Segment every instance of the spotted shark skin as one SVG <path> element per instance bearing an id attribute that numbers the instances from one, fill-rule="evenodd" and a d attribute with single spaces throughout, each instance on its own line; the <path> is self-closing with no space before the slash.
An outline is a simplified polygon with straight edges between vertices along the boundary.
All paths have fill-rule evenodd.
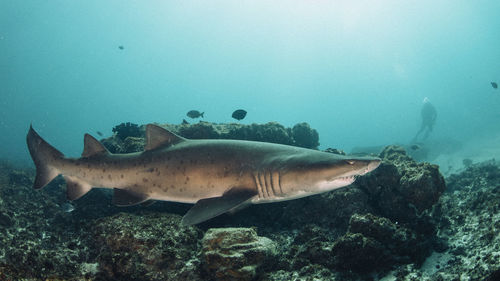
<path id="1" fill-rule="evenodd" d="M 374 157 L 354 157 L 338 155 L 309 149 L 271 143 L 235 140 L 188 140 L 156 125 L 150 124 L 146 126 L 146 143 L 144 152 L 124 154 L 112 154 L 97 140 L 88 134 L 84 135 L 84 150 L 81 158 L 68 158 L 41 138 L 31 126 L 27 135 L 28 148 L 37 169 L 37 173 L 33 187 L 37 189 L 41 189 L 61 173 L 67 182 L 67 198 L 74 201 L 95 187 L 110 188 L 114 190 L 113 203 L 119 206 L 127 206 L 139 204 L 151 200 L 171 201 L 195 204 L 183 218 L 182 225 L 193 225 L 207 220 L 226 212 L 237 210 L 250 204 L 269 203 L 299 198 L 325 192 L 351 184 L 357 176 L 363 175 L 377 168 L 381 159 Z"/>

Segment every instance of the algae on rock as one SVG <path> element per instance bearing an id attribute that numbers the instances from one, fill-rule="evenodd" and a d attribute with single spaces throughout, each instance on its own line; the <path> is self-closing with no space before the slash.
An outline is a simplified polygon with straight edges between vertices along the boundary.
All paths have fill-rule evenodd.
<path id="1" fill-rule="evenodd" d="M 211 277 L 217 280 L 253 280 L 260 272 L 263 265 L 270 261 L 272 257 L 276 255 L 276 247 L 273 241 L 265 237 L 259 237 L 253 228 L 213 228 L 208 230 L 203 238 L 201 256 L 204 269 Z"/>

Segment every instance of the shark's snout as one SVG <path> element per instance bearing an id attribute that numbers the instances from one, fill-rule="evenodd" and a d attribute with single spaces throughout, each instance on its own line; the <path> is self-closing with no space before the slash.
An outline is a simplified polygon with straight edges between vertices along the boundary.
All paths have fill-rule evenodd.
<path id="1" fill-rule="evenodd" d="M 381 161 L 381 159 L 377 158 L 375 159 L 370 161 L 367 166 L 365 170 L 361 175 L 363 175 L 370 172 L 374 170 L 380 165 Z"/>

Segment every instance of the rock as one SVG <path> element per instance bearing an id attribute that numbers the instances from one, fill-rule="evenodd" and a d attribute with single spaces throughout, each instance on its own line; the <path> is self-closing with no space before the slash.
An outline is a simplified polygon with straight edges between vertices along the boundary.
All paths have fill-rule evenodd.
<path id="1" fill-rule="evenodd" d="M 320 265 L 327 268 L 331 268 L 333 264 L 331 250 L 333 242 L 336 238 L 327 231 L 314 225 L 309 224 L 304 227 L 297 235 L 288 247 L 287 256 L 286 260 L 291 265 L 290 270 L 299 270 L 304 267 L 313 264 Z"/>
<path id="2" fill-rule="evenodd" d="M 299 271 L 280 270 L 268 273 L 267 272 L 261 280 L 283 281 L 298 280 L 309 280 L 313 281 L 328 280 L 332 281 L 339 280 L 352 280 L 356 279 L 352 276 L 346 276 L 342 273 L 332 271 L 320 265 L 314 264 L 310 265 L 303 266 Z"/>
<path id="3" fill-rule="evenodd" d="M 202 241 L 202 246 L 201 257 L 204 269 L 211 277 L 217 280 L 252 280 L 257 277 L 260 272 L 261 266 L 270 260 L 276 253 L 276 247 L 273 241 L 265 237 L 258 237 L 254 229 L 248 228 L 212 228 L 207 231 Z"/>
<path id="4" fill-rule="evenodd" d="M 283 214 L 281 217 L 282 227 L 292 226 L 299 229 L 306 225 L 313 223 L 316 225 L 326 229 L 334 229 L 344 233 L 347 229 L 350 217 L 356 213 L 362 213 L 375 212 L 369 203 L 370 201 L 368 194 L 361 189 L 354 186 L 349 186 L 335 191 L 308 197 L 298 200 L 290 200 L 283 210 Z M 268 207 L 263 205 L 264 208 Z"/>
<path id="5" fill-rule="evenodd" d="M 34 183 L 33 182 L 29 175 L 26 171 L 25 171 L 14 170 L 9 173 L 9 184 L 14 185 L 30 186 Z"/>
<path id="6" fill-rule="evenodd" d="M 394 146 L 388 146 L 379 154 L 383 160 L 380 166 L 370 174 L 361 178 L 354 184 L 369 194 L 370 200 L 370 204 L 377 210 L 380 215 L 387 217 L 395 221 L 406 223 L 414 222 L 425 210 L 429 210 L 438 200 L 440 196 L 444 191 L 446 187 L 443 176 L 439 172 L 439 166 L 427 163 L 417 163 L 408 156 L 402 147 Z"/>
<path id="7" fill-rule="evenodd" d="M 167 214 L 141 212 L 135 215 L 124 213 L 100 219 L 90 225 L 94 238 L 94 248 L 96 259 L 99 264 L 99 277 L 105 279 L 132 280 L 200 280 L 198 272 L 198 263 L 195 257 L 198 249 L 198 242 L 201 237 L 201 232 L 195 227 L 181 227 L 180 222 L 180 216 Z"/>
<path id="8" fill-rule="evenodd" d="M 6 212 L 0 208 L 0 230 L 3 230 L 1 229 L 12 227 L 14 224 L 13 220 L 8 216 Z"/>
<path id="9" fill-rule="evenodd" d="M 447 179 L 449 189 L 443 195 L 439 203 L 434 209 L 432 215 L 438 223 L 439 237 L 448 241 L 449 249 L 443 254 L 450 257 L 446 265 L 434 274 L 439 275 L 452 273 L 458 276 L 466 276 L 471 280 L 499 280 L 500 270 L 500 168 L 495 161 L 487 161 L 481 163 L 473 164 L 460 174 L 452 175 Z"/>
<path id="10" fill-rule="evenodd" d="M 193 227 L 180 227 L 180 218 L 191 205 L 168 202 L 159 202 L 151 206 L 120 208 L 111 205 L 111 190 L 96 189 L 73 203 L 76 209 L 70 213 L 61 212 L 60 205 L 66 201 L 64 180 L 60 177 L 42 190 L 32 190 L 33 170 L 17 171 L 0 165 L 0 275 L 0 280 L 209 280 L 375 280 L 392 268 L 399 281 L 428 276 L 430 280 L 453 280 L 464 274 L 478 280 L 485 276 L 491 280 L 498 275 L 500 244 L 498 233 L 500 174 L 497 166 L 473 164 L 461 174 L 448 178 L 448 184 L 455 192 L 441 194 L 445 186 L 436 166 L 413 161 L 399 146 L 389 146 L 382 152 L 383 162 L 377 170 L 358 179 L 353 185 L 323 194 L 279 203 L 254 205 L 234 215 L 226 215 Z M 313 135 L 306 125 L 297 125 L 295 130 L 276 123 L 243 125 L 200 122 L 192 125 L 161 125 L 188 138 L 236 138 L 290 144 L 295 144 L 300 135 Z M 142 135 L 122 138 L 115 135 L 102 141 L 111 151 L 122 153 L 142 150 L 144 140 Z M 437 252 L 450 260 L 443 259 L 438 264 L 442 267 L 429 273 L 419 268 L 431 263 Z M 213 229 L 214 225 L 224 226 L 258 227 L 261 238 L 250 228 Z M 435 251 L 423 265 L 422 261 L 431 250 Z M 436 235 L 446 243 L 437 246 Z M 315 144 L 314 137 L 308 144 Z M 203 231 L 209 229 L 203 239 Z"/>
<path id="11" fill-rule="evenodd" d="M 370 272 L 378 268 L 385 268 L 387 261 L 389 258 L 389 253 L 385 252 L 382 244 L 373 238 L 367 237 L 359 233 L 350 233 L 350 231 L 333 243 L 332 252 L 334 260 L 334 265 L 339 269 L 347 271 L 350 270 L 355 272 L 366 273 Z"/>
<path id="12" fill-rule="evenodd" d="M 384 218 L 377 217 L 371 214 L 360 215 L 355 213 L 351 218 L 348 232 L 335 242 L 332 249 L 333 262 L 334 266 L 342 270 L 348 270 L 363 273 L 367 273 L 375 270 L 388 269 L 399 263 L 409 263 L 417 259 L 416 254 L 418 250 L 417 235 L 410 230 L 399 226 Z M 420 259 L 420 263 L 429 252 L 429 247 L 427 247 L 424 255 Z"/>

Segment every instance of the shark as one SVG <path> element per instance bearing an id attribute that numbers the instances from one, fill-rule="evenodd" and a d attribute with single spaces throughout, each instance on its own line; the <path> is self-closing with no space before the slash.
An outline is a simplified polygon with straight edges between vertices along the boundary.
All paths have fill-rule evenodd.
<path id="1" fill-rule="evenodd" d="M 62 175 L 66 182 L 66 195 L 69 200 L 79 199 L 93 188 L 111 188 L 113 192 L 112 202 L 118 206 L 128 206 L 160 200 L 195 204 L 182 218 L 181 224 L 186 226 L 198 224 L 225 213 L 234 212 L 251 204 L 269 203 L 295 199 L 326 192 L 352 184 L 356 178 L 374 170 L 379 166 L 381 159 L 374 157 L 347 156 L 292 146 L 272 143 L 251 141 L 212 139 L 197 140 L 184 138 L 157 125 L 147 124 L 145 131 L 145 146 L 142 152 L 119 154 L 110 153 L 103 144 L 89 134 L 84 134 L 84 148 L 80 158 L 65 157 L 62 153 L 47 142 L 30 126 L 27 136 L 27 145 L 36 168 L 36 174 L 33 187 L 40 190 L 58 176 Z"/>

